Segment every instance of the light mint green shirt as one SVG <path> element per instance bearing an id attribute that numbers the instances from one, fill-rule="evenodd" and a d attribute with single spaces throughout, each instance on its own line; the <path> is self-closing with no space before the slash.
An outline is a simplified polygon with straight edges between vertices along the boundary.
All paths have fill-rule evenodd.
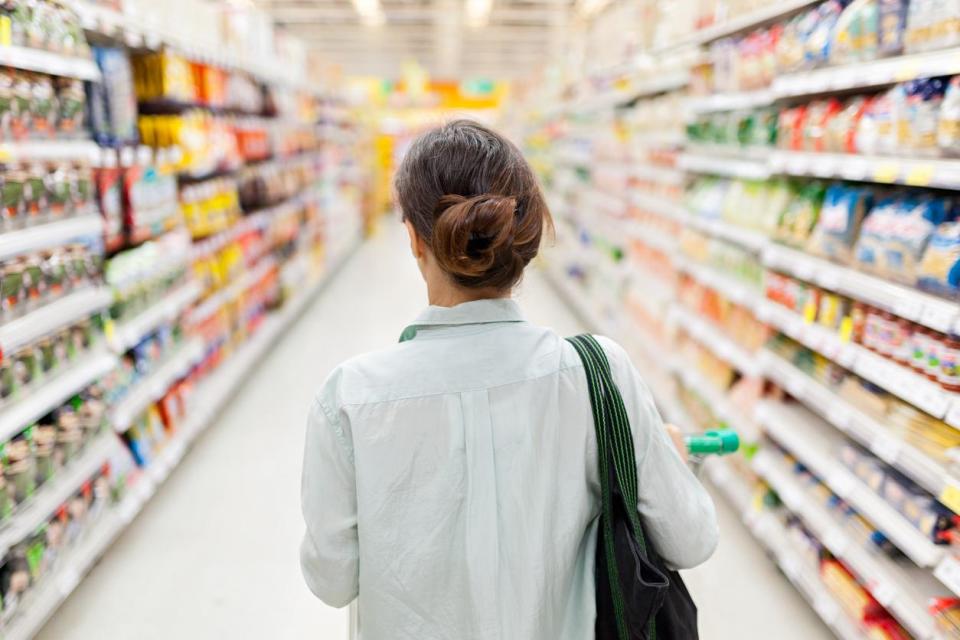
<path id="1" fill-rule="evenodd" d="M 595 611 L 594 561 L 600 503 L 595 434 L 584 372 L 575 350 L 553 331 L 526 323 L 512 300 L 483 300 L 449 308 L 429 307 L 408 331 L 414 339 L 345 362 L 331 374 L 309 411 L 301 502 L 307 528 L 301 549 L 301 569 L 311 590 L 326 603 L 342 607 L 358 596 L 364 640 L 584 640 L 593 638 Z M 716 515 L 710 497 L 679 457 L 663 427 L 650 394 L 623 349 L 610 340 L 601 338 L 630 417 L 637 457 L 641 513 L 650 538 L 666 562 L 679 569 L 695 566 L 710 556 L 717 543 Z"/>

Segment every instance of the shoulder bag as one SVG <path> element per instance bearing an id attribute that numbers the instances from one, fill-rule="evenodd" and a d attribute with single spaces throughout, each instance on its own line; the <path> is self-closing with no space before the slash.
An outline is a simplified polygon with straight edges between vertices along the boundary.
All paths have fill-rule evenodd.
<path id="1" fill-rule="evenodd" d="M 613 379 L 606 353 L 593 336 L 581 335 L 568 339 L 582 360 L 587 377 L 597 442 L 602 505 L 596 555 L 596 640 L 698 640 L 697 609 L 679 574 L 666 566 L 646 539 L 638 508 L 637 468 L 629 419 L 620 393 Z"/>

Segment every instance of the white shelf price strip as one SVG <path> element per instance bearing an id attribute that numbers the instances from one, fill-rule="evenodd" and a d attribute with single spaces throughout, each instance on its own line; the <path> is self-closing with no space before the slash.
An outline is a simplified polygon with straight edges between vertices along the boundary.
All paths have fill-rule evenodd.
<path id="1" fill-rule="evenodd" d="M 37 49 L 9 45 L 0 47 L 0 65 L 20 69 L 58 76 L 76 78 L 84 80 L 99 80 L 100 76 L 99 68 L 91 59 L 64 55 Z"/>
<path id="2" fill-rule="evenodd" d="M 689 172 L 703 173 L 740 178 L 750 180 L 762 180 L 770 177 L 771 170 L 767 162 L 763 160 L 747 160 L 742 158 L 700 154 L 687 153 L 681 155 L 677 164 L 683 169 Z"/>
<path id="3" fill-rule="evenodd" d="M 794 249 L 770 243 L 763 251 L 763 262 L 767 267 L 819 285 L 825 288 L 882 308 L 904 318 L 942 332 L 951 332 L 960 316 L 960 305 L 917 290 L 839 265 Z"/>
<path id="4" fill-rule="evenodd" d="M 671 309 L 670 316 L 676 324 L 686 330 L 689 335 L 712 351 L 721 359 L 727 362 L 746 376 L 757 376 L 762 374 L 760 367 L 755 354 L 748 351 L 736 343 L 722 331 L 678 304 Z"/>
<path id="5" fill-rule="evenodd" d="M 11 353 L 21 347 L 65 327 L 85 319 L 108 306 L 112 300 L 111 292 L 104 287 L 93 287 L 72 293 L 0 326 L 0 347 L 6 353 Z"/>
<path id="6" fill-rule="evenodd" d="M 137 417 L 153 403 L 160 399 L 169 389 L 171 385 L 187 374 L 203 354 L 204 346 L 200 341 L 188 341 L 180 346 L 174 354 L 154 371 L 138 382 L 128 392 L 124 399 L 114 407 L 112 413 L 112 425 L 117 432 L 125 432 Z"/>
<path id="7" fill-rule="evenodd" d="M 75 239 L 91 237 L 99 238 L 103 233 L 103 225 L 102 218 L 98 212 L 69 218 L 23 229 L 5 232 L 0 235 L 0 260 L 5 260 L 20 254 L 64 245 Z"/>
<path id="8" fill-rule="evenodd" d="M 795 340 L 850 369 L 860 376 L 937 418 L 944 418 L 960 400 L 960 396 L 945 390 L 937 384 L 905 366 L 876 354 L 859 345 L 842 342 L 838 334 L 818 324 L 805 322 L 800 315 L 773 303 L 766 303 L 759 314 L 761 319 Z"/>
<path id="9" fill-rule="evenodd" d="M 848 534 L 825 507 L 811 497 L 800 485 L 783 463 L 767 452 L 763 451 L 754 456 L 754 469 L 769 482 L 789 509 L 800 517 L 818 539 L 852 570 L 877 599 L 883 605 L 917 638 L 925 640 L 936 640 L 940 638 L 933 619 L 926 610 L 927 598 L 936 592 L 937 587 L 929 577 L 924 578 L 919 570 L 904 571 L 892 561 L 877 553 L 871 553 Z"/>
<path id="10" fill-rule="evenodd" d="M 841 437 L 831 438 L 831 429 L 816 416 L 808 411 L 772 402 L 765 402 L 760 405 L 757 412 L 757 420 L 774 439 L 794 455 L 838 495 L 887 535 L 891 541 L 920 567 L 934 567 L 944 555 L 944 549 L 934 543 L 887 502 L 840 464 L 830 451 L 839 447 Z"/>
<path id="11" fill-rule="evenodd" d="M 27 392 L 0 412 L 0 441 L 8 440 L 35 421 L 59 406 L 74 395 L 105 375 L 117 365 L 117 358 L 105 350 L 99 350 L 82 357 L 62 371 L 45 380 L 36 388 Z"/>
<path id="12" fill-rule="evenodd" d="M 200 285 L 195 281 L 190 281 L 169 293 L 162 299 L 132 319 L 119 324 L 115 327 L 113 336 L 110 342 L 112 348 L 120 354 L 135 345 L 147 335 L 164 323 L 176 318 L 200 296 Z"/>

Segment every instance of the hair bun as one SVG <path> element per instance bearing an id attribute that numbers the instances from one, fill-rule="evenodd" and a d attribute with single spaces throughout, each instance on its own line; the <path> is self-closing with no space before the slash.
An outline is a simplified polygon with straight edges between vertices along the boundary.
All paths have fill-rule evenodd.
<path id="1" fill-rule="evenodd" d="M 457 195 L 445 195 L 438 201 L 431 247 L 442 269 L 460 280 L 484 279 L 494 269 L 513 266 L 517 221 L 517 199 L 511 196 L 484 194 L 469 198 Z"/>

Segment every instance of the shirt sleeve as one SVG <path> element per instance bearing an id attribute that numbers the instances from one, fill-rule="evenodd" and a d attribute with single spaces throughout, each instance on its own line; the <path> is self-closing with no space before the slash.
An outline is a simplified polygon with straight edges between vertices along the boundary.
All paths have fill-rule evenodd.
<path id="1" fill-rule="evenodd" d="M 336 607 L 346 606 L 358 596 L 359 572 L 356 489 L 352 442 L 346 418 L 333 412 L 319 400 L 315 400 L 309 413 L 302 476 L 302 510 L 306 525 L 306 531 L 301 545 L 300 560 L 303 575 L 308 586 L 317 597 L 329 605 Z"/>
<path id="2" fill-rule="evenodd" d="M 703 563 L 712 555 L 718 543 L 719 533 L 714 503 L 706 490 L 680 456 L 665 428 L 649 391 L 624 350 L 612 340 L 599 338 L 608 356 L 615 380 L 621 392 L 631 422 L 638 473 L 639 502 L 638 507 L 647 533 L 662 559 L 673 569 L 688 569 Z"/>

